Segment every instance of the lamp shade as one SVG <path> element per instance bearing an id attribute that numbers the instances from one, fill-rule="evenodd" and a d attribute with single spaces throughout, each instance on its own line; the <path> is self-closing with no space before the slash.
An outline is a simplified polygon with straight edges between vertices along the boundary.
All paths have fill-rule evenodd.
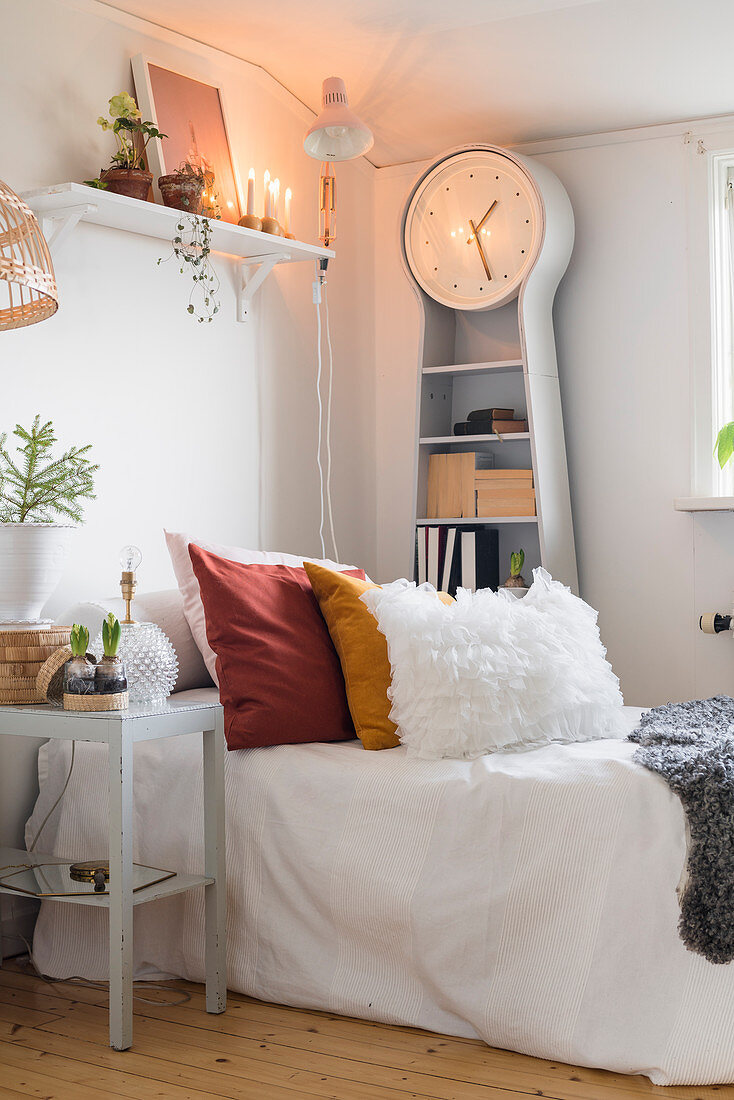
<path id="1" fill-rule="evenodd" d="M 49 249 L 35 215 L 23 200 L 0 180 L 0 330 L 17 328 L 33 324 L 51 316 L 58 310 L 58 293 Z"/>
<path id="2" fill-rule="evenodd" d="M 365 153 L 372 147 L 374 140 L 371 130 L 350 110 L 344 81 L 336 76 L 324 80 L 322 88 L 322 111 L 305 136 L 304 149 L 308 155 L 319 161 L 339 161 L 355 159 Z"/>

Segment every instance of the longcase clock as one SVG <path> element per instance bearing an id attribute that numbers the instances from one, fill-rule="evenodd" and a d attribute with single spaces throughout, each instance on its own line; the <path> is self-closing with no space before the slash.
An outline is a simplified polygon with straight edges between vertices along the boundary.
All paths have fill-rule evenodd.
<path id="1" fill-rule="evenodd" d="M 419 528 L 450 521 L 498 528 L 501 572 L 505 572 L 510 549 L 524 548 L 530 567 L 540 563 L 556 578 L 577 591 L 578 583 L 553 319 L 554 294 L 570 260 L 574 235 L 573 212 L 563 185 L 546 166 L 494 145 L 473 145 L 441 155 L 416 179 L 405 205 L 402 224 L 403 261 L 422 308 L 423 329 L 419 348 L 418 433 L 416 469 L 416 522 Z M 532 469 L 536 516 L 427 516 L 427 473 L 430 454 L 475 450 L 479 463 L 496 469 Z M 454 426 L 476 408 L 513 407 L 516 417 L 528 419 L 528 432 L 515 435 L 454 436 Z"/>

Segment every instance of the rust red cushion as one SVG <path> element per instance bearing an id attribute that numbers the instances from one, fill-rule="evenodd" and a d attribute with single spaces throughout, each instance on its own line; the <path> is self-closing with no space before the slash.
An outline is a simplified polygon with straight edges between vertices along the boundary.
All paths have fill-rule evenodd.
<path id="1" fill-rule="evenodd" d="M 242 564 L 215 555 L 191 543 L 188 550 L 200 589 L 206 620 L 207 639 L 216 656 L 221 701 L 225 711 L 225 734 L 229 749 L 351 739 L 355 733 L 347 702 L 341 665 L 304 568 L 279 565 Z M 365 579 L 363 570 L 349 570 L 349 575 Z"/>

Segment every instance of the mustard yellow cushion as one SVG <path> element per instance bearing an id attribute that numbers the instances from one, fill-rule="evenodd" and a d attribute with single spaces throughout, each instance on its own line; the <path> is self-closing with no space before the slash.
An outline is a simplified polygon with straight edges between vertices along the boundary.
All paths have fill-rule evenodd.
<path id="1" fill-rule="evenodd" d="M 397 727 L 389 718 L 391 704 L 386 693 L 392 679 L 386 639 L 378 628 L 376 619 L 359 598 L 365 591 L 380 586 L 307 562 L 303 563 L 340 660 L 346 688 L 347 699 L 355 729 L 365 749 L 374 750 L 395 747 L 400 743 L 396 731 Z M 451 597 L 442 593 L 438 596 L 445 602 L 452 602 Z"/>

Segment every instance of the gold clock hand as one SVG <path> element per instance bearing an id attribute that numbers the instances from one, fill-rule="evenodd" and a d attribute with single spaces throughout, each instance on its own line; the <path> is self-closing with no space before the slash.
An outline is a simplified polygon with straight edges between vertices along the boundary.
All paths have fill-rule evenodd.
<path id="1" fill-rule="evenodd" d="M 475 239 L 486 274 L 488 280 L 491 281 L 492 277 L 487 262 L 477 231 L 477 228 L 470 219 L 469 223 Z"/>
<path id="2" fill-rule="evenodd" d="M 477 224 L 475 231 L 476 232 L 481 229 L 482 226 L 496 205 L 498 200 L 494 200 L 482 218 Z M 466 242 L 470 244 L 472 240 L 470 236 Z"/>

